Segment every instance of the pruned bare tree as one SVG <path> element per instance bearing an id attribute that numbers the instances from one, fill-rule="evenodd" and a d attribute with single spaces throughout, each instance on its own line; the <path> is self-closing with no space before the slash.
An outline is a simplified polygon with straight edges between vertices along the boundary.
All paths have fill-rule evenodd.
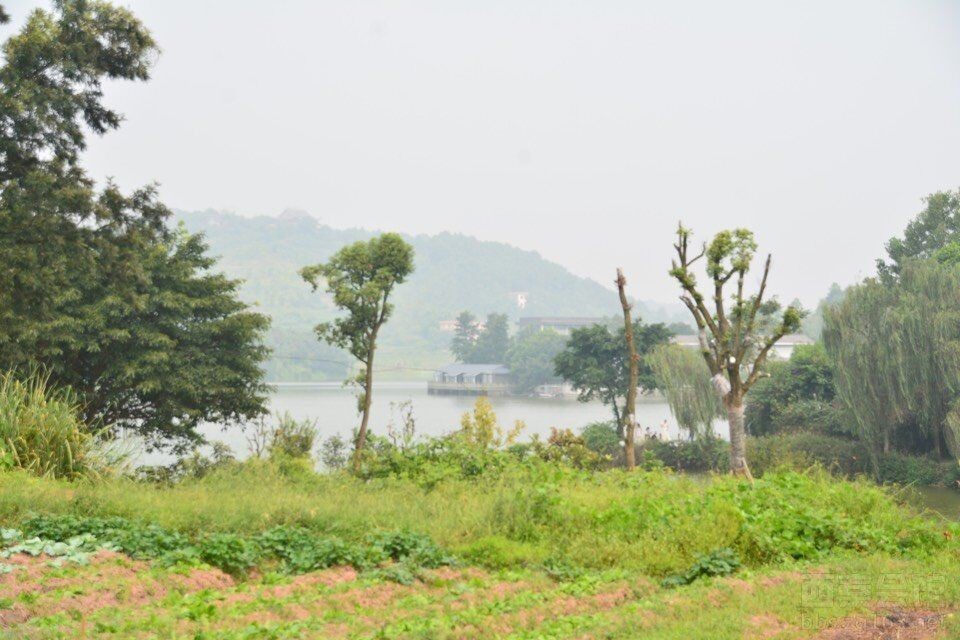
<path id="1" fill-rule="evenodd" d="M 680 224 L 677 231 L 676 254 L 670 273 L 679 283 L 683 291 L 680 299 L 692 314 L 698 329 L 699 348 L 711 373 L 715 389 L 722 399 L 729 423 L 731 473 L 752 479 L 745 453 L 744 397 L 763 372 L 763 366 L 772 348 L 784 335 L 798 330 L 804 313 L 800 308 L 792 305 L 781 311 L 776 299 L 764 300 L 771 263 L 771 255 L 767 256 L 758 292 L 750 297 L 744 293 L 746 275 L 749 271 L 757 245 L 752 232 L 746 229 L 722 230 L 694 256 L 690 250 L 691 231 Z M 713 285 L 712 306 L 697 288 L 696 278 L 690 267 L 702 258 L 706 258 L 706 272 Z M 729 309 L 725 303 L 729 293 L 724 289 L 731 281 L 736 282 Z"/>
<path id="2" fill-rule="evenodd" d="M 638 380 L 639 357 L 635 346 L 633 326 L 631 315 L 631 306 L 628 301 L 625 293 L 626 279 L 621 269 L 618 267 L 616 282 L 623 313 L 625 334 L 629 361 L 629 380 L 627 392 L 625 410 L 623 416 L 624 449 L 626 466 L 628 470 L 635 468 L 635 453 L 634 448 L 636 425 L 635 412 Z"/>

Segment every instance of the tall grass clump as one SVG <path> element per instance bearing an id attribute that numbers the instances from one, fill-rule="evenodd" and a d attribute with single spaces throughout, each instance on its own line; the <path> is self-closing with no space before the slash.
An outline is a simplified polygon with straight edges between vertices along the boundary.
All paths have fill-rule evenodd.
<path id="1" fill-rule="evenodd" d="M 48 377 L 38 372 L 34 372 L 21 378 L 12 373 L 0 374 L 0 467 L 23 469 L 38 476 L 71 479 L 102 473 L 106 465 L 95 437 L 88 432 L 80 419 L 79 402 L 69 389 L 54 389 L 49 384 Z"/>

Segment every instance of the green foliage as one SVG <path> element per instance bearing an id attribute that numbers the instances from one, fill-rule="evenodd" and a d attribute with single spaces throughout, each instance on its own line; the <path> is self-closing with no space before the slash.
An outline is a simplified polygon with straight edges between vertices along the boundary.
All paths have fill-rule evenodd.
<path id="1" fill-rule="evenodd" d="M 458 549 L 459 555 L 463 557 L 465 561 L 495 569 L 505 569 L 536 566 L 545 561 L 548 550 L 537 544 L 510 539 L 502 535 L 492 535 L 480 538 Z"/>
<path id="2" fill-rule="evenodd" d="M 767 367 L 767 376 L 759 379 L 754 387 L 746 409 L 746 423 L 750 434 L 765 435 L 785 431 L 811 430 L 834 434 L 840 434 L 849 430 L 844 427 L 840 408 L 833 405 L 835 393 L 833 366 L 822 344 L 796 346 L 789 361 L 770 362 Z"/>
<path id="3" fill-rule="evenodd" d="M 321 536 L 307 528 L 294 526 L 277 526 L 251 536 L 230 532 L 208 533 L 192 539 L 182 533 L 165 529 L 155 524 L 147 524 L 118 517 L 102 518 L 62 515 L 33 517 L 22 523 L 22 532 L 32 538 L 27 546 L 13 547 L 11 553 L 35 551 L 64 556 L 68 550 L 89 551 L 104 548 L 119 550 L 137 559 L 154 559 L 165 565 L 206 563 L 238 577 L 246 576 L 254 567 L 275 564 L 285 573 L 300 574 L 336 566 L 350 566 L 367 570 L 387 562 L 403 562 L 409 567 L 435 568 L 455 563 L 457 559 L 442 550 L 427 536 L 406 530 L 380 532 L 369 535 L 364 542 L 348 542 L 336 537 Z M 7 545 L 23 537 L 18 534 L 15 539 L 8 536 Z"/>
<path id="4" fill-rule="evenodd" d="M 259 558 L 258 548 L 253 542 L 239 535 L 232 533 L 212 533 L 201 538 L 196 545 L 199 558 L 207 564 L 217 567 L 234 576 L 245 576 L 257 562 Z"/>
<path id="5" fill-rule="evenodd" d="M 683 573 L 670 576 L 663 580 L 662 585 L 666 587 L 675 587 L 688 585 L 700 578 L 730 575 L 740 568 L 741 562 L 736 552 L 729 548 L 723 548 L 698 557 L 694 564 Z"/>
<path id="6" fill-rule="evenodd" d="M 85 128 L 99 135 L 118 126 L 123 116 L 102 104 L 102 84 L 104 80 L 146 80 L 157 47 L 150 34 L 128 10 L 100 1 L 66 0 L 55 3 L 53 12 L 34 9 L 20 32 L 3 44 L 4 63 L 0 70 L 0 108 L 4 123 L 0 130 L 0 183 L 20 179 L 33 171 L 50 169 L 61 171 L 76 168 L 79 154 L 85 149 Z"/>
<path id="7" fill-rule="evenodd" d="M 537 438 L 532 443 L 532 452 L 541 459 L 576 469 L 598 469 L 606 459 L 588 447 L 583 437 L 575 435 L 572 430 L 553 428 L 545 443 Z"/>
<path id="8" fill-rule="evenodd" d="M 433 568 L 455 564 L 457 559 L 446 553 L 428 536 L 407 530 L 399 531 L 383 532 L 372 534 L 368 539 L 368 543 L 376 552 L 378 562 L 382 562 L 382 558 L 396 562 L 404 562 L 418 567 Z"/>
<path id="9" fill-rule="evenodd" d="M 729 445 L 724 441 L 714 437 L 707 437 L 689 441 L 675 441 L 665 442 L 655 439 L 649 439 L 642 442 L 639 448 L 640 454 L 660 461 L 665 466 L 676 471 L 697 472 L 720 471 L 729 468 Z"/>
<path id="10" fill-rule="evenodd" d="M 960 266 L 929 261 L 907 261 L 898 264 L 897 278 L 884 282 L 870 280 L 850 289 L 843 303 L 828 313 L 824 336 L 826 346 L 835 363 L 837 395 L 855 421 L 859 436 L 868 443 L 874 456 L 889 451 L 898 429 L 905 426 L 911 433 L 912 449 L 938 457 L 949 451 L 954 458 L 960 457 L 960 402 Z"/>
<path id="11" fill-rule="evenodd" d="M 895 453 L 891 453 L 880 456 L 878 470 L 879 479 L 884 482 L 902 485 L 959 487 L 960 479 L 960 466 L 954 461 L 939 461 L 923 456 L 914 456 Z"/>
<path id="12" fill-rule="evenodd" d="M 710 437 L 713 433 L 713 422 L 724 416 L 724 407 L 711 381 L 711 374 L 701 354 L 695 350 L 675 345 L 662 345 L 648 354 L 647 360 L 653 372 L 657 388 L 665 395 L 673 415 L 681 427 L 697 438 Z"/>
<path id="13" fill-rule="evenodd" d="M 555 371 L 554 359 L 565 349 L 566 338 L 553 330 L 540 331 L 532 328 L 521 332 L 514 338 L 507 353 L 506 363 L 510 369 L 514 391 L 521 393 L 531 393 L 540 385 L 557 383 L 561 380 Z"/>
<path id="14" fill-rule="evenodd" d="M 166 564 L 201 562 L 201 544 L 208 561 L 241 574 L 249 566 L 291 574 L 345 563 L 366 571 L 397 564 L 388 574 L 405 581 L 417 575 L 417 567 L 445 563 L 453 550 L 490 567 L 567 567 L 574 571 L 616 569 L 641 571 L 658 578 L 687 571 L 698 557 L 726 547 L 734 549 L 745 564 L 755 566 L 791 558 L 816 559 L 838 550 L 922 555 L 942 548 L 957 528 L 941 521 L 919 519 L 884 490 L 863 481 L 841 482 L 820 471 L 768 471 L 752 485 L 725 476 L 693 480 L 664 471 L 586 472 L 531 458 L 509 462 L 500 472 L 463 478 L 447 477 L 427 488 L 406 478 L 388 477 L 364 480 L 341 474 L 291 479 L 267 473 L 262 461 L 163 489 L 117 481 L 81 486 L 37 478 L 25 483 L 19 473 L 0 474 L 0 519 L 29 535 L 57 541 L 84 534 L 125 551 Z M 49 514 L 32 520 L 23 517 L 29 511 Z"/>
<path id="15" fill-rule="evenodd" d="M 888 499 L 880 490 L 861 483 L 823 482 L 824 474 L 779 473 L 766 475 L 752 490 L 743 485 L 729 485 L 724 490 L 729 490 L 743 519 L 741 535 L 736 546 L 742 557 L 761 562 L 790 558 L 799 559 L 817 558 L 832 550 L 842 549 L 893 552 L 917 551 L 926 552 L 941 547 L 943 543 L 935 528 L 918 518 L 905 518 L 888 507 L 879 507 Z"/>
<path id="16" fill-rule="evenodd" d="M 110 472 L 110 462 L 80 419 L 80 404 L 70 391 L 51 388 L 46 375 L 35 372 L 22 379 L 11 373 L 0 374 L 0 453 L 7 468 L 20 468 L 37 475 L 73 479 L 81 477 L 101 475 Z"/>
<path id="17" fill-rule="evenodd" d="M 748 442 L 748 451 L 758 475 L 784 468 L 801 471 L 817 465 L 840 476 L 851 477 L 866 473 L 870 470 L 870 456 L 865 446 L 857 440 L 825 434 L 818 432 L 797 431 L 753 438 Z"/>
<path id="18" fill-rule="evenodd" d="M 555 359 L 555 370 L 557 375 L 570 382 L 578 392 L 578 400 L 585 402 L 598 399 L 612 409 L 617 425 L 622 424 L 623 408 L 629 385 L 629 361 L 627 354 L 625 330 L 621 327 L 612 332 L 607 325 L 596 324 L 589 327 L 576 328 L 572 331 L 565 348 Z M 652 390 L 657 385 L 652 370 L 645 359 L 646 354 L 658 346 L 667 343 L 671 334 L 664 324 L 646 325 L 636 318 L 633 329 L 636 352 L 640 356 L 638 384 L 641 389 Z"/>
<path id="19" fill-rule="evenodd" d="M 394 309 L 390 298 L 395 286 L 404 282 L 413 270 L 413 249 L 398 234 L 386 233 L 365 242 L 359 241 L 342 248 L 327 261 L 300 269 L 301 276 L 316 290 L 323 286 L 336 306 L 348 314 L 335 320 L 317 325 L 316 331 L 321 340 L 344 349 L 365 364 L 372 355 L 376 342 L 376 336 L 382 324 L 388 320 Z"/>
<path id="20" fill-rule="evenodd" d="M 581 436 L 585 446 L 602 457 L 614 458 L 622 453 L 622 449 L 617 431 L 617 424 L 610 422 L 596 422 L 586 425 L 581 431 Z"/>
<path id="21" fill-rule="evenodd" d="M 269 321 L 236 300 L 237 283 L 216 273 L 201 238 L 167 228 L 170 213 L 150 186 L 125 196 L 112 182 L 98 192 L 76 161 L 85 144 L 85 127 L 99 134 L 116 127 L 121 117 L 102 104 L 101 81 L 114 78 L 145 79 L 156 47 L 147 30 L 127 11 L 103 2 L 56 2 L 53 13 L 33 11 L 23 31 L 6 42 L 0 96 L 5 122 L 0 138 L 0 319 L 0 370 L 42 365 L 55 386 L 73 388 L 82 406 L 84 423 L 140 432 L 152 445 L 172 444 L 183 448 L 200 440 L 195 427 L 204 422 L 236 423 L 262 412 L 265 392 L 260 364 L 267 355 L 259 340 Z"/>
<path id="22" fill-rule="evenodd" d="M 480 450 L 498 449 L 513 444 L 525 426 L 521 421 L 517 421 L 511 429 L 506 430 L 498 422 L 497 417 L 489 400 L 485 396 L 480 396 L 475 400 L 473 411 L 464 413 L 461 419 L 461 429 L 457 434 L 467 445 Z"/>
<path id="23" fill-rule="evenodd" d="M 508 326 L 509 322 L 507 314 L 491 313 L 487 317 L 483 327 L 478 333 L 473 347 L 467 352 L 463 361 L 467 363 L 480 364 L 496 364 L 505 363 L 510 345 L 509 330 Z"/>
<path id="24" fill-rule="evenodd" d="M 288 413 L 284 413 L 278 417 L 278 423 L 273 430 L 267 449 L 269 456 L 284 456 L 290 458 L 310 458 L 319 433 L 315 420 L 297 420 Z"/>
<path id="25" fill-rule="evenodd" d="M 457 362 L 466 362 L 473 352 L 475 346 L 480 333 L 476 317 L 468 311 L 462 311 L 458 316 L 456 320 L 456 325 L 453 338 L 451 342 L 450 350 Z"/>
<path id="26" fill-rule="evenodd" d="M 390 300 L 394 288 L 405 281 L 414 268 L 412 247 L 397 234 L 387 233 L 365 242 L 358 241 L 339 250 L 327 262 L 305 267 L 299 273 L 310 284 L 314 291 L 323 285 L 336 306 L 347 314 L 334 320 L 317 324 L 316 331 L 319 339 L 333 346 L 344 348 L 364 366 L 355 380 L 364 386 L 358 398 L 358 410 L 363 416 L 354 444 L 354 470 L 359 470 L 364 449 L 370 412 L 373 385 L 374 357 L 378 335 L 382 327 L 392 314 L 393 304 Z"/>
<path id="27" fill-rule="evenodd" d="M 940 191 L 930 195 L 924 199 L 926 206 L 906 227 L 903 238 L 891 238 L 886 245 L 889 262 L 882 259 L 877 261 L 878 271 L 883 279 L 888 282 L 894 280 L 900 276 L 905 263 L 913 259 L 924 259 L 936 257 L 942 261 L 948 261 L 952 251 L 947 246 L 960 240 L 960 188 L 956 191 Z M 946 248 L 946 253 L 937 253 Z"/>

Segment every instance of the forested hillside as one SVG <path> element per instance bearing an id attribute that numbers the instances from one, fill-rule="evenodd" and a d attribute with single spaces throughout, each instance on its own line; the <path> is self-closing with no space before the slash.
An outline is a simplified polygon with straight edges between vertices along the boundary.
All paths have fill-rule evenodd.
<path id="1" fill-rule="evenodd" d="M 451 335 L 440 330 L 439 321 L 453 318 L 464 309 L 482 317 L 491 312 L 507 313 L 509 317 L 562 315 L 603 316 L 620 312 L 615 292 L 594 281 L 580 277 L 532 252 L 495 242 L 484 242 L 461 235 L 445 233 L 434 236 L 421 235 L 406 238 L 415 246 L 416 272 L 396 293 L 396 314 L 384 328 L 380 368 L 388 378 L 422 377 L 430 373 L 416 369 L 429 369 L 450 360 L 447 349 Z M 247 217 L 211 211 L 176 213 L 190 232 L 203 232 L 213 255 L 221 257 L 217 266 L 231 277 L 243 279 L 242 297 L 273 318 L 269 339 L 275 354 L 268 365 L 269 381 L 341 379 L 350 357 L 317 342 L 311 327 L 333 315 L 333 309 L 322 293 L 313 293 L 296 272 L 303 266 L 324 260 L 343 245 L 372 236 L 375 232 L 359 229 L 334 229 L 301 212 L 288 211 L 278 217 Z M 636 310 L 646 320 L 684 319 L 679 309 L 639 303 Z M 525 310 L 517 308 L 515 292 L 528 293 Z"/>

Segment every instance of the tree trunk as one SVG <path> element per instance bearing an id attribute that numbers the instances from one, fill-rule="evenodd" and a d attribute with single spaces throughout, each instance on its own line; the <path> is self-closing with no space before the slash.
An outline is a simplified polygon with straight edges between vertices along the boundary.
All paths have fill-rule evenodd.
<path id="1" fill-rule="evenodd" d="M 624 317 L 625 332 L 629 362 L 629 375 L 627 395 L 623 418 L 624 430 L 624 446 L 626 469 L 631 470 L 636 466 L 634 444 L 636 427 L 635 418 L 635 409 L 638 378 L 638 355 L 635 347 L 631 314 L 631 307 L 627 300 L 625 292 L 626 280 L 621 269 L 618 268 L 616 281 Z"/>
<path id="2" fill-rule="evenodd" d="M 890 450 L 890 443 L 889 432 L 885 425 L 883 435 L 883 454 L 889 454 Z"/>
<path id="3" fill-rule="evenodd" d="M 360 428 L 357 434 L 353 457 L 353 468 L 354 472 L 359 472 L 361 468 L 362 454 L 366 439 L 370 413 L 372 397 L 373 375 L 374 347 L 371 347 L 369 358 L 366 364 L 365 378 L 364 383 L 364 399 L 362 417 Z"/>
<path id="4" fill-rule="evenodd" d="M 724 401 L 728 416 L 730 443 L 730 468 L 733 475 L 753 481 L 746 458 L 746 439 L 744 419 L 744 405 L 742 396 L 730 392 Z"/>

